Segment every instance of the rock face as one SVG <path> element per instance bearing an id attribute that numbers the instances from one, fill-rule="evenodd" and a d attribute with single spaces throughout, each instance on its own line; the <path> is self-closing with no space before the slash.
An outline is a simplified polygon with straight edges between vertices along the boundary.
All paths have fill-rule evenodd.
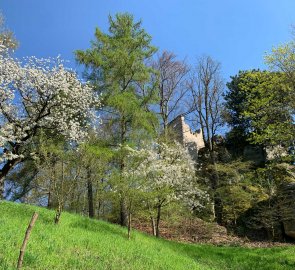
<path id="1" fill-rule="evenodd" d="M 265 163 L 267 161 L 273 160 L 277 157 L 282 157 L 287 156 L 287 152 L 285 148 L 281 146 L 270 147 L 264 148 L 260 146 L 256 145 L 246 145 L 243 151 L 243 156 L 245 160 L 251 161 L 255 163 L 257 165 Z"/>
<path id="2" fill-rule="evenodd" d="M 203 139 L 203 135 L 201 130 L 197 130 L 197 131 L 193 133 L 190 128 L 188 124 L 185 123 L 184 118 L 181 114 L 169 123 L 169 127 L 174 133 L 177 141 L 186 147 L 187 147 L 193 159 L 197 159 L 198 151 L 200 149 L 205 147 L 205 144 Z"/>
<path id="3" fill-rule="evenodd" d="M 269 198 L 260 201 L 253 205 L 238 217 L 237 223 L 239 230 L 237 230 L 239 236 L 246 237 L 255 241 L 263 241 L 272 239 L 274 241 L 295 241 L 295 180 L 287 179 L 290 181 L 286 181 L 277 186 L 276 194 Z"/>
<path id="4" fill-rule="evenodd" d="M 278 196 L 280 214 L 283 221 L 284 229 L 286 235 L 294 239 L 295 239 L 295 182 L 289 182 L 291 183 L 286 183 L 281 185 Z"/>
<path id="5" fill-rule="evenodd" d="M 246 161 L 250 161 L 257 165 L 262 164 L 266 161 L 266 156 L 262 147 L 254 145 L 246 145 L 243 151 L 243 156 Z"/>

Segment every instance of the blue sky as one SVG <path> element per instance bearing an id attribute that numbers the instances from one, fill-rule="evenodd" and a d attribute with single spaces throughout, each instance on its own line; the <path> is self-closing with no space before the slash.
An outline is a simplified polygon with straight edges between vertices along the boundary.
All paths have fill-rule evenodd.
<path id="1" fill-rule="evenodd" d="M 181 0 L 61 0 L 0 0 L 0 7 L 6 19 L 7 26 L 14 31 L 17 38 L 20 42 L 20 47 L 16 53 L 17 57 L 32 55 L 40 57 L 55 56 L 60 55 L 71 62 L 67 64 L 72 67 L 77 68 L 73 55 L 74 50 L 87 48 L 97 26 L 103 30 L 107 31 L 108 21 L 107 17 L 118 12 L 130 12 L 138 19 L 142 19 L 144 29 L 153 36 L 153 44 L 161 50 L 171 50 L 181 58 L 186 57 L 192 65 L 198 56 L 206 54 L 221 62 L 224 77 L 227 81 L 229 76 L 237 74 L 238 70 L 257 68 L 265 68 L 263 61 L 263 56 L 266 51 L 270 51 L 272 47 L 290 40 L 291 24 L 295 24 L 295 0 Z"/>

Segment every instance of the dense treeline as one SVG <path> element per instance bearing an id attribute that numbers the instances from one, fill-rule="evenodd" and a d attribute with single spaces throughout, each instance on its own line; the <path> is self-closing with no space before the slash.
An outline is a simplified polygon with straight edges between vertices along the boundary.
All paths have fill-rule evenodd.
<path id="1" fill-rule="evenodd" d="M 160 237 L 161 220 L 171 225 L 198 218 L 225 226 L 236 234 L 252 237 L 266 237 L 273 240 L 293 236 L 291 232 L 295 229 L 295 152 L 294 146 L 295 136 L 294 116 L 295 108 L 295 88 L 294 41 L 275 49 L 265 57 L 270 70 L 239 71 L 226 85 L 221 75 L 221 64 L 208 56 L 198 58 L 197 63 L 191 66 L 184 60 L 180 60 L 171 52 L 157 52 L 157 48 L 152 45 L 152 38 L 142 27 L 141 22 L 135 22 L 131 14 L 119 14 L 109 17 L 109 29 L 106 34 L 97 28 L 89 49 L 75 51 L 76 61 L 85 67 L 84 78 L 88 83 L 81 82 L 73 71 L 66 69 L 59 58 L 54 61 L 34 58 L 21 62 L 13 58 L 13 50 L 18 45 L 12 33 L 3 28 L 0 34 L 1 51 L 0 58 L 0 192 L 6 199 L 42 205 L 56 210 L 54 222 L 59 223 L 63 209 L 96 218 L 112 221 L 128 227 L 129 238 L 133 222 L 149 223 L 153 234 Z M 195 157 L 178 141 L 179 136 L 169 123 L 179 115 L 183 115 L 194 129 L 201 128 L 205 145 Z M 227 134 L 222 134 L 223 127 L 227 127 Z"/>

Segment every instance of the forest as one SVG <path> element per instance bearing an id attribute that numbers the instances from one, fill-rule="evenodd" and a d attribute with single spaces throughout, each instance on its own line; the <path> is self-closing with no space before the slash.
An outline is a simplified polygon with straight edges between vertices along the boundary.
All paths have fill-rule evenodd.
<path id="1" fill-rule="evenodd" d="M 267 69 L 241 70 L 227 81 L 222 78 L 222 64 L 209 55 L 200 55 L 192 66 L 187 59 L 181 59 L 172 52 L 157 48 L 143 26 L 130 13 L 119 13 L 108 18 L 108 31 L 97 28 L 87 50 L 78 49 L 74 52 L 76 61 L 84 71 L 82 76 L 68 67 L 62 58 L 39 58 L 31 56 L 19 60 L 13 55 L 19 44 L 13 32 L 5 26 L 4 17 L 1 15 L 0 46 L 0 198 L 4 200 L 40 206 L 53 210 L 52 223 L 59 227 L 68 212 L 121 225 L 127 228 L 125 237 L 132 239 L 133 229 L 144 231 L 154 236 L 189 242 L 215 243 L 274 242 L 294 242 L 295 236 L 295 37 L 289 42 L 276 46 L 264 56 Z M 175 128 L 174 121 L 180 117 L 190 129 L 185 131 L 199 139 L 200 144 L 183 141 L 184 133 Z"/>

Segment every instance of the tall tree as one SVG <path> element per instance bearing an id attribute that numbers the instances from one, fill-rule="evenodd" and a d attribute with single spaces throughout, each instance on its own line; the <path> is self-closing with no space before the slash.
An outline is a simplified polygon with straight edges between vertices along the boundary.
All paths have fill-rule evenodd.
<path id="1" fill-rule="evenodd" d="M 249 140 L 253 143 L 263 145 L 269 149 L 272 148 L 279 150 L 278 146 L 289 146 L 294 139 L 295 129 L 294 131 L 292 100 L 290 97 L 290 93 L 292 90 L 289 85 L 285 83 L 285 74 L 266 71 L 262 72 L 257 71 L 249 73 L 243 79 L 240 84 L 241 89 L 246 95 L 245 106 L 242 113 L 245 118 L 250 124 Z"/>
<path id="2" fill-rule="evenodd" d="M 152 57 L 156 50 L 151 44 L 151 38 L 141 26 L 141 21 L 135 23 L 132 15 L 128 14 L 118 14 L 113 17 L 109 15 L 109 29 L 108 33 L 103 33 L 98 27 L 95 32 L 95 39 L 92 43 L 91 48 L 84 51 L 80 50 L 76 50 L 76 57 L 79 63 L 86 66 L 85 77 L 92 81 L 97 92 L 101 94 L 103 107 L 102 113 L 103 123 L 111 132 L 113 139 L 113 145 L 121 148 L 125 145 L 134 142 L 135 138 L 142 137 L 145 132 L 152 133 L 154 125 L 150 124 L 156 122 L 156 118 L 154 114 L 146 109 L 148 104 L 154 99 L 154 91 L 147 86 L 151 79 L 154 70 L 145 63 Z M 121 208 L 121 225 L 127 225 L 127 214 L 124 199 L 122 197 Z M 123 172 L 125 155 L 118 154 L 118 166 Z M 145 94 L 142 93 L 142 87 L 145 91 Z"/>
<path id="3" fill-rule="evenodd" d="M 217 222 L 222 223 L 222 209 L 221 202 L 217 195 L 216 190 L 219 184 L 219 178 L 216 165 L 216 157 L 214 141 L 215 136 L 222 123 L 221 115 L 222 111 L 222 97 L 224 85 L 221 75 L 221 67 L 220 63 L 214 60 L 209 56 L 205 56 L 198 59 L 197 65 L 190 82 L 190 86 L 192 98 L 191 110 L 201 127 L 204 141 L 210 156 L 210 161 L 214 168 L 215 168 L 211 177 L 211 187 L 213 195 L 214 206 L 213 213 Z"/>
<path id="4" fill-rule="evenodd" d="M 249 119 L 244 116 L 243 112 L 247 105 L 247 99 L 246 88 L 242 86 L 251 73 L 259 73 L 259 70 L 254 70 L 250 71 L 241 71 L 236 75 L 231 77 L 231 81 L 226 84 L 228 89 L 224 97 L 225 103 L 225 109 L 223 115 L 222 114 L 224 121 L 232 128 L 227 134 L 227 143 L 234 153 L 239 156 L 243 151 L 245 146 L 249 144 L 248 139 L 251 128 L 251 123 Z M 248 83 L 248 91 L 253 96 L 255 95 L 255 91 L 251 91 L 260 83 L 263 83 L 257 78 L 256 82 L 252 81 L 251 85 Z"/>
<path id="5" fill-rule="evenodd" d="M 195 114 L 197 122 L 200 124 L 204 137 L 204 141 L 208 148 L 212 154 L 214 150 L 214 137 L 221 126 L 222 122 L 221 120 L 222 106 L 222 96 L 224 88 L 224 84 L 221 75 L 221 67 L 220 63 L 216 61 L 209 56 L 205 56 L 198 59 L 197 65 L 194 71 L 193 70 L 193 75 L 190 81 L 190 87 L 192 98 L 191 111 Z"/>
<path id="6" fill-rule="evenodd" d="M 178 115 L 185 112 L 185 101 L 186 95 L 189 89 L 187 86 L 187 76 L 189 71 L 189 67 L 184 60 L 180 61 L 176 59 L 176 55 L 170 52 L 165 51 L 159 55 L 156 61 L 154 61 L 152 65 L 157 72 L 155 79 L 157 86 L 158 93 L 159 97 L 158 103 L 159 107 L 158 110 L 165 135 L 167 135 L 168 129 L 168 123 L 174 118 Z"/>

